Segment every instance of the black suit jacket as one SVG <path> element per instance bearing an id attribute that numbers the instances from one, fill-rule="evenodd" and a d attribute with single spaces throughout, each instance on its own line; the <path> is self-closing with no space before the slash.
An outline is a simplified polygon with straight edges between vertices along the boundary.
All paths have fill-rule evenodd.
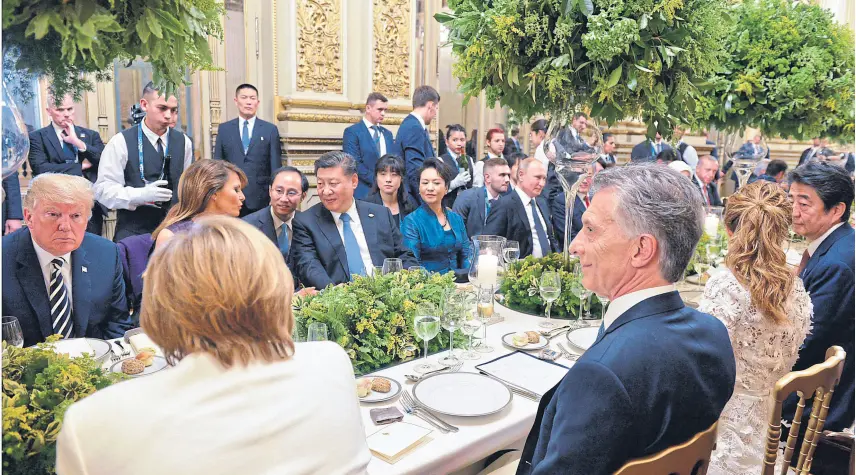
<path id="1" fill-rule="evenodd" d="M 555 232 L 556 239 L 560 247 L 564 245 L 566 202 L 566 196 L 564 192 L 560 192 L 550 203 L 551 215 L 552 222 Z M 575 238 L 577 234 L 582 228 L 582 217 L 586 210 L 583 200 L 576 196 L 573 211 L 571 235 L 570 237 L 571 241 Z"/>
<path id="2" fill-rule="evenodd" d="M 13 174 L 2 180 L 2 186 L 5 196 L 3 200 L 2 207 L 2 227 L 0 227 L 0 235 L 5 231 L 5 223 L 7 219 L 18 220 L 23 220 L 22 207 L 22 200 L 20 190 L 20 184 L 17 169 Z"/>
<path id="3" fill-rule="evenodd" d="M 116 245 L 110 241 L 87 232 L 80 247 L 71 253 L 72 279 L 71 289 L 73 313 L 74 336 L 107 339 L 122 337 L 132 326 L 128 311 L 121 263 Z M 2 243 L 3 266 L 2 271 L 2 305 L 3 315 L 15 316 L 19 320 L 24 336 L 24 346 L 30 346 L 43 341 L 53 333 L 48 294 L 29 228 L 23 228 L 3 238 Z"/>
<path id="4" fill-rule="evenodd" d="M 484 187 L 478 187 L 465 190 L 458 195 L 453 205 L 453 211 L 459 215 L 464 219 L 467 234 L 469 238 L 482 234 L 486 219 L 485 212 L 487 198 Z"/>
<path id="5" fill-rule="evenodd" d="M 294 231 L 292 246 L 301 283 L 306 286 L 322 289 L 328 286 L 351 281 L 346 251 L 332 214 L 322 204 L 318 203 L 295 217 L 292 223 Z M 374 266 L 381 266 L 385 258 L 401 258 L 404 268 L 419 265 L 411 251 L 403 246 L 401 233 L 388 209 L 383 206 L 356 200 L 356 206 L 371 257 Z"/>
<path id="6" fill-rule="evenodd" d="M 654 146 L 650 140 L 647 140 L 635 145 L 631 151 L 631 161 L 654 161 L 657 155 Z M 668 143 L 663 142 L 662 150 L 668 150 L 672 148 Z"/>
<path id="7" fill-rule="evenodd" d="M 521 259 L 533 253 L 533 247 L 532 230 L 529 224 L 528 217 L 523 203 L 517 192 L 513 192 L 501 197 L 496 204 L 492 206 L 481 234 L 502 236 L 509 240 L 513 240 L 519 242 Z M 559 248 L 558 244 L 555 239 L 553 227 L 551 223 L 549 207 L 544 199 L 540 196 L 535 199 L 546 226 L 545 231 L 549 241 L 548 246 L 551 252 L 556 252 Z"/>
<path id="8" fill-rule="evenodd" d="M 245 197 L 244 207 L 248 210 L 255 211 L 269 205 L 270 201 L 268 190 L 273 172 L 282 166 L 282 156 L 279 131 L 275 125 L 260 119 L 256 117 L 248 150 L 244 155 L 238 118 L 220 124 L 214 150 L 214 158 L 228 161 L 238 166 L 247 176 L 248 181 L 247 185 L 243 190 Z"/>
<path id="9" fill-rule="evenodd" d="M 77 137 L 86 144 L 86 151 L 77 152 L 77 162 L 67 162 L 63 150 L 63 143 L 58 139 L 52 124 L 33 132 L 29 136 L 30 143 L 29 160 L 34 176 L 48 172 L 82 176 L 94 183 L 97 178 L 97 173 L 101 155 L 105 146 L 97 131 L 77 126 L 73 126 Z M 93 166 L 83 172 L 81 163 L 87 159 Z"/>
<path id="10" fill-rule="evenodd" d="M 279 246 L 270 205 L 262 209 L 241 218 L 246 222 L 254 226 L 267 236 L 277 247 Z M 289 248 L 289 253 L 282 255 L 287 266 L 294 276 L 295 284 L 297 287 L 298 279 L 294 271 L 293 258 L 294 253 L 292 252 L 293 246 L 293 235 L 292 242 Z M 296 212 L 295 216 L 300 212 Z"/>
<path id="11" fill-rule="evenodd" d="M 710 202 L 709 205 L 712 206 L 722 206 L 722 202 L 718 192 L 718 188 L 714 182 L 706 185 Z M 693 175 L 693 181 L 698 188 L 701 195 L 704 201 L 704 194 L 702 191 L 702 184 L 696 175 Z"/>

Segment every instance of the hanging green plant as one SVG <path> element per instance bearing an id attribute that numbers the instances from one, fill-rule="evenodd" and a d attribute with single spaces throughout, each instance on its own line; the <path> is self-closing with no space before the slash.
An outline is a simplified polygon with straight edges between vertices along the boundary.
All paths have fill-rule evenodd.
<path id="1" fill-rule="evenodd" d="M 215 70 L 208 44 L 208 36 L 222 37 L 220 22 L 224 9 L 221 2 L 214 0 L 74 0 L 44 0 L 37 2 L 22 0 L 4 0 L 2 5 L 3 39 L 4 51 L 11 48 L 17 52 L 14 68 L 36 76 L 47 76 L 53 95 L 61 99 L 67 93 L 79 100 L 83 91 L 92 90 L 93 85 L 88 75 L 93 74 L 98 81 L 109 79 L 114 60 L 131 61 L 139 56 L 152 64 L 154 83 L 169 94 L 185 83 L 186 70 Z"/>
<path id="2" fill-rule="evenodd" d="M 732 5 L 730 15 L 735 21 L 734 31 L 726 38 L 725 44 L 728 54 L 724 63 L 712 78 L 713 93 L 705 101 L 705 109 L 712 123 L 721 130 L 742 132 L 747 126 L 760 128 L 764 134 L 803 139 L 821 135 L 852 141 L 854 132 L 854 38 L 850 29 L 835 22 L 831 13 L 817 5 L 783 0 L 748 0 Z"/>
<path id="3" fill-rule="evenodd" d="M 469 99 L 485 91 L 490 102 L 497 101 L 524 116 L 546 113 L 563 119 L 576 110 L 589 110 L 591 115 L 611 123 L 627 117 L 637 117 L 647 123 L 651 136 L 655 130 L 669 137 L 675 124 L 696 124 L 700 85 L 718 68 L 724 52 L 722 45 L 729 26 L 723 0 L 449 0 L 450 13 L 439 13 L 434 17 L 450 30 L 449 38 L 456 60 L 453 72 L 460 82 L 460 89 Z"/>

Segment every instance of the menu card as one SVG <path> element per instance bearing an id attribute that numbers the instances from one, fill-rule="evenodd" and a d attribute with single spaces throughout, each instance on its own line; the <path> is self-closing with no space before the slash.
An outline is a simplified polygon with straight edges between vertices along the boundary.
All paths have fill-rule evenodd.
<path id="1" fill-rule="evenodd" d="M 408 453 L 417 447 L 433 439 L 427 437 L 432 431 L 423 427 L 404 422 L 397 422 L 386 426 L 378 431 L 367 437 L 367 444 L 371 452 L 377 457 L 391 464 L 396 463 Z"/>
<path id="2" fill-rule="evenodd" d="M 555 362 L 542 360 L 525 352 L 515 351 L 515 352 L 502 356 L 493 360 L 476 366 L 476 369 L 516 386 L 529 390 L 539 395 L 543 395 L 560 381 L 570 369 Z"/>

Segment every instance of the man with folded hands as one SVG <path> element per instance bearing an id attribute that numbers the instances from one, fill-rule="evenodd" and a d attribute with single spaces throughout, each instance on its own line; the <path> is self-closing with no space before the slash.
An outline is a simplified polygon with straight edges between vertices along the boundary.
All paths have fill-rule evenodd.
<path id="1" fill-rule="evenodd" d="M 651 455 L 686 441 L 715 423 L 732 393 L 735 381 L 735 362 L 727 330 L 716 318 L 685 306 L 673 283 L 680 279 L 702 233 L 704 210 L 701 195 L 688 180 L 672 169 L 651 164 L 608 169 L 596 175 L 592 185 L 593 198 L 582 219 L 583 227 L 569 248 L 580 257 L 583 286 L 597 294 L 608 296 L 611 302 L 594 344 L 579 358 L 559 384 L 543 396 L 516 473 L 584 475 L 612 474 L 629 460 Z"/>
<path id="2" fill-rule="evenodd" d="M 105 238 L 85 232 L 94 201 L 90 182 L 79 176 L 51 173 L 43 173 L 33 179 L 24 201 L 23 215 L 27 226 L 2 238 L 2 315 L 17 317 L 21 327 L 26 347 L 43 341 L 50 335 L 59 334 L 66 338 L 86 337 L 108 339 L 120 337 L 132 326 L 128 311 L 121 263 L 116 245 Z"/>

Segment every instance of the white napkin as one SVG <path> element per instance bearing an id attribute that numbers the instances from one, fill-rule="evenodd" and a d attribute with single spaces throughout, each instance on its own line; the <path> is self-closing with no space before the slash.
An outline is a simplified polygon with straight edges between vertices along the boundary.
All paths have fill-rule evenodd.
<path id="1" fill-rule="evenodd" d="M 129 341 L 136 354 L 143 348 L 153 348 L 158 356 L 163 356 L 163 352 L 146 334 L 142 333 L 137 334 L 129 337 Z"/>
<path id="2" fill-rule="evenodd" d="M 82 338 L 59 340 L 53 344 L 54 351 L 61 354 L 66 354 L 72 358 L 83 356 L 84 354 L 88 354 L 94 357 L 95 352 L 86 339 Z"/>
<path id="3" fill-rule="evenodd" d="M 567 372 L 568 368 L 542 360 L 522 352 L 516 352 L 511 354 L 477 366 L 478 369 L 514 385 L 527 389 L 541 395 L 545 394 L 563 378 Z"/>
<path id="4" fill-rule="evenodd" d="M 412 424 L 403 422 L 399 422 L 384 426 L 379 430 L 373 434 L 367 437 L 367 444 L 371 452 L 379 458 L 389 463 L 394 464 L 411 450 L 425 442 L 432 439 L 426 439 L 431 430 Z"/>

